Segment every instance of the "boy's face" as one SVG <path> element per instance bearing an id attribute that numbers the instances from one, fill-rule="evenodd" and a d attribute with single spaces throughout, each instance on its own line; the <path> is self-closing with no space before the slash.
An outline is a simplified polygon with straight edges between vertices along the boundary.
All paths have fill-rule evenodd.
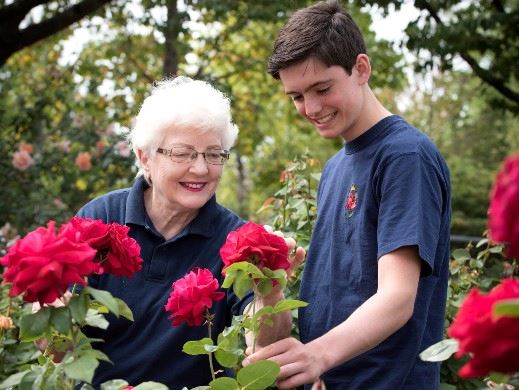
<path id="1" fill-rule="evenodd" d="M 279 71 L 281 81 L 287 94 L 291 97 L 298 112 L 315 126 L 322 138 L 334 138 L 341 137 L 347 141 L 351 141 L 361 134 L 364 129 L 361 118 L 361 114 L 364 102 L 364 91 L 363 86 L 365 82 L 359 75 L 355 67 L 352 70 L 352 74 L 348 75 L 344 68 L 337 66 L 327 66 L 317 59 L 311 57 L 304 61 Z"/>

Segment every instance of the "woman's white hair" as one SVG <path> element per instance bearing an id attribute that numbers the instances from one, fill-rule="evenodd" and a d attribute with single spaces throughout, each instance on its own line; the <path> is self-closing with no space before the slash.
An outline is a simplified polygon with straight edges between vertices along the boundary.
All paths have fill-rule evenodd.
<path id="1" fill-rule="evenodd" d="M 238 132 L 238 128 L 232 121 L 230 105 L 230 100 L 221 92 L 205 81 L 195 80 L 188 77 L 181 76 L 171 79 L 166 79 L 155 83 L 151 95 L 145 99 L 137 116 L 133 127 L 129 135 L 129 140 L 137 157 L 137 149 L 141 149 L 149 155 L 153 155 L 165 137 L 167 130 L 192 128 L 204 132 L 217 132 L 221 134 L 222 147 L 228 150 L 234 145 Z M 138 175 L 144 173 L 137 158 L 137 163 L 140 169 Z"/>

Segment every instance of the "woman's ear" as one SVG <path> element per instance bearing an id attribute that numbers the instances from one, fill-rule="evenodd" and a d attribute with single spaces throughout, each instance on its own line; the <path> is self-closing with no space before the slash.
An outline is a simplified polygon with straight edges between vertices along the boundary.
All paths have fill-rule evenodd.
<path id="1" fill-rule="evenodd" d="M 145 171 L 149 171 L 149 161 L 150 161 L 149 157 L 147 153 L 141 149 L 137 149 L 136 151 L 136 155 L 139 161 L 141 168 Z"/>
<path id="2" fill-rule="evenodd" d="M 354 66 L 354 70 L 357 72 L 359 81 L 360 84 L 364 84 L 368 82 L 371 74 L 371 67 L 370 63 L 369 58 L 366 54 L 359 54 L 356 59 L 356 62 Z"/>

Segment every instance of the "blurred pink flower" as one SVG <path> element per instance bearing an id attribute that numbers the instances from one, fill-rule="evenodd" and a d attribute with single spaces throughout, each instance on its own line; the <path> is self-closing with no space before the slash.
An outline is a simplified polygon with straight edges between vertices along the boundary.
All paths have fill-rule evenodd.
<path id="1" fill-rule="evenodd" d="M 71 142 L 68 140 L 63 140 L 56 145 L 58 149 L 65 153 L 69 153 L 70 151 L 70 146 Z"/>
<path id="2" fill-rule="evenodd" d="M 53 201 L 53 202 L 55 206 L 58 210 L 62 210 L 66 208 L 67 207 L 65 203 L 59 198 L 55 198 Z"/>
<path id="3" fill-rule="evenodd" d="M 24 171 L 34 164 L 34 161 L 31 156 L 27 151 L 23 150 L 19 150 L 19 151 L 14 152 L 12 162 L 13 167 L 21 171 Z"/>
<path id="4" fill-rule="evenodd" d="M 25 151 L 30 154 L 33 152 L 33 145 L 29 143 L 23 143 L 23 142 L 19 144 L 18 149 L 20 151 Z"/>
<path id="5" fill-rule="evenodd" d="M 119 141 L 115 146 L 116 149 L 118 154 L 123 157 L 129 157 L 131 154 L 131 149 L 127 141 Z"/>
<path id="6" fill-rule="evenodd" d="M 75 164 L 81 172 L 82 171 L 86 171 L 90 170 L 92 166 L 91 161 L 91 154 L 88 152 L 79 152 L 75 160 Z"/>

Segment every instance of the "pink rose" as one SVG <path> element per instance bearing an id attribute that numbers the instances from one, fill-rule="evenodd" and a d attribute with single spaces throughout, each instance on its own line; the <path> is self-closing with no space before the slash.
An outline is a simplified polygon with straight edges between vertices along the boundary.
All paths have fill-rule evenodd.
<path id="1" fill-rule="evenodd" d="M 252 222 L 248 222 L 235 231 L 230 232 L 225 243 L 220 250 L 221 257 L 225 265 L 224 269 L 234 263 L 243 261 L 247 261 L 255 265 L 261 269 L 266 267 L 272 270 L 282 269 L 287 270 L 290 266 L 288 259 L 288 248 L 283 238 L 269 232 L 261 225 Z"/>
<path id="2" fill-rule="evenodd" d="M 507 243 L 506 255 L 515 258 L 519 258 L 519 153 L 518 155 L 507 158 L 501 170 L 497 175 L 491 194 L 490 206 L 488 211 L 489 217 L 489 227 L 490 237 L 493 242 Z"/>
<path id="3" fill-rule="evenodd" d="M 459 349 L 455 356 L 459 358 L 469 353 L 472 359 L 460 369 L 459 375 L 464 378 L 485 376 L 491 372 L 512 373 L 519 371 L 519 317 L 493 316 L 493 308 L 496 303 L 503 300 L 519 298 L 519 280 L 508 277 L 486 295 L 482 294 L 478 289 L 472 289 L 464 301 L 448 331 L 449 336 L 459 341 Z"/>
<path id="4" fill-rule="evenodd" d="M 55 221 L 50 221 L 47 228 L 40 227 L 28 234 L 23 238 L 17 241 L 9 250 L 6 256 L 0 259 L 0 263 L 7 267 L 3 276 L 6 282 L 11 283 L 10 296 L 24 295 L 24 299 L 29 302 L 50 303 L 61 297 L 70 285 L 76 283 L 86 285 L 85 277 L 91 274 L 97 267 L 93 260 L 97 252 L 87 244 L 75 242 L 67 237 L 56 235 Z"/>
<path id="5" fill-rule="evenodd" d="M 29 153 L 25 150 L 21 150 L 14 152 L 12 162 L 13 167 L 21 171 L 24 171 L 34 164 L 34 161 Z"/>
<path id="6" fill-rule="evenodd" d="M 184 322 L 191 326 L 199 326 L 203 323 L 205 311 L 212 307 L 214 301 L 218 301 L 224 298 L 225 294 L 217 291 L 219 287 L 218 281 L 213 276 L 211 272 L 207 269 L 196 268 L 181 279 L 175 281 L 172 285 L 172 291 L 164 309 L 172 314 L 167 318 L 172 319 L 172 326 L 178 326 Z"/>

